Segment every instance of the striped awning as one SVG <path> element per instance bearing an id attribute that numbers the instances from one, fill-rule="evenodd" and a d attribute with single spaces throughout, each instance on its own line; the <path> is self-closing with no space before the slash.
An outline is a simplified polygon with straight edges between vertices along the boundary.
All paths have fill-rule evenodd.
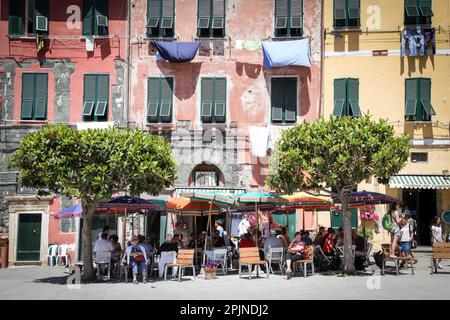
<path id="1" fill-rule="evenodd" d="M 236 194 L 245 193 L 246 189 L 236 188 L 213 187 L 212 187 L 187 187 L 183 188 L 175 188 L 175 196 L 173 197 L 181 197 L 179 196 L 183 193 L 194 192 L 213 192 L 225 194 Z"/>
<path id="2" fill-rule="evenodd" d="M 391 177 L 389 183 L 389 187 L 393 188 L 416 189 L 450 189 L 450 176 L 438 175 L 399 175 Z"/>

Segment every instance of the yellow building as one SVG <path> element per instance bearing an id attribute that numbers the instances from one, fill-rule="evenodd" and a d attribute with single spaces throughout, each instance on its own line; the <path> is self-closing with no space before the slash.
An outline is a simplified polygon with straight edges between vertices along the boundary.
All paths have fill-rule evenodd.
<path id="1" fill-rule="evenodd" d="M 324 17 L 325 39 L 325 55 L 322 116 L 369 113 L 376 119 L 381 118 L 387 119 L 399 133 L 404 132 L 411 137 L 412 150 L 406 167 L 386 185 L 378 185 L 374 178 L 358 186 L 358 190 L 376 191 L 389 194 L 400 199 L 416 217 L 418 224 L 418 244 L 430 245 L 429 225 L 432 218 L 446 210 L 450 210 L 450 139 L 449 135 L 450 105 L 450 26 L 450 0 L 325 0 Z M 388 235 L 381 227 L 375 242 L 388 241 Z M 405 43 L 405 49 L 402 53 L 402 37 Z M 433 50 L 433 31 L 434 27 L 435 50 Z M 387 208 L 378 208 L 380 213 L 384 213 Z"/>

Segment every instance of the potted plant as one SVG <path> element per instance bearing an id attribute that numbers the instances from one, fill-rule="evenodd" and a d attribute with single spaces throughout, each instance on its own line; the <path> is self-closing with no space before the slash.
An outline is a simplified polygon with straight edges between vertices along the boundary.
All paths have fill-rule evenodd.
<path id="1" fill-rule="evenodd" d="M 208 260 L 204 268 L 205 274 L 205 279 L 215 279 L 216 277 L 217 268 L 219 263 L 218 261 L 214 260 Z"/>

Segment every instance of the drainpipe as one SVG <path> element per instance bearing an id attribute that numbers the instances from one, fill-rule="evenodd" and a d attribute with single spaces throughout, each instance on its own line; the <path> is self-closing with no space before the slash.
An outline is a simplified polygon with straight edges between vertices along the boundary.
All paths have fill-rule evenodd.
<path id="1" fill-rule="evenodd" d="M 325 6 L 324 4 L 325 0 L 321 0 L 321 36 L 320 34 L 321 40 L 321 56 L 320 69 L 321 67 L 320 74 L 321 81 L 320 88 L 320 94 L 319 113 L 318 111 L 319 118 L 324 116 L 324 71 L 325 49 L 325 39 L 324 18 L 324 14 Z"/>
<path id="2" fill-rule="evenodd" d="M 126 52 L 127 74 L 126 97 L 126 105 L 124 109 L 125 126 L 128 128 L 129 119 L 130 99 L 130 85 L 131 81 L 130 77 L 131 59 L 131 0 L 127 0 L 127 21 L 126 44 L 127 45 Z"/>

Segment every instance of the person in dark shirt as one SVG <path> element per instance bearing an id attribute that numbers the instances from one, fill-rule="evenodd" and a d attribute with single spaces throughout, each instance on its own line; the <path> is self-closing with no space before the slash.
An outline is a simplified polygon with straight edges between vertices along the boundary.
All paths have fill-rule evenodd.
<path id="1" fill-rule="evenodd" d="M 256 247 L 256 246 L 253 240 L 251 239 L 252 237 L 250 233 L 246 233 L 240 241 L 239 244 L 239 248 L 245 248 L 252 247 Z"/>
<path id="2" fill-rule="evenodd" d="M 218 248 L 220 248 L 225 247 L 225 243 L 224 238 L 220 236 L 220 232 L 221 231 L 217 230 L 214 232 L 213 239 L 213 247 Z"/>
<path id="3" fill-rule="evenodd" d="M 310 232 L 302 230 L 304 231 L 301 232 L 301 241 L 302 241 L 308 246 L 313 244 L 313 242 L 311 238 L 309 237 L 309 233 Z"/>
<path id="4" fill-rule="evenodd" d="M 316 246 L 324 247 L 323 246 L 326 236 L 325 235 L 325 227 L 320 227 L 318 232 L 314 240 L 313 244 Z"/>
<path id="5" fill-rule="evenodd" d="M 175 236 L 169 241 L 167 241 L 162 244 L 157 252 L 157 255 L 159 255 L 164 251 L 168 251 L 166 252 L 173 251 L 178 252 L 179 237 L 177 235 L 173 235 Z"/>

